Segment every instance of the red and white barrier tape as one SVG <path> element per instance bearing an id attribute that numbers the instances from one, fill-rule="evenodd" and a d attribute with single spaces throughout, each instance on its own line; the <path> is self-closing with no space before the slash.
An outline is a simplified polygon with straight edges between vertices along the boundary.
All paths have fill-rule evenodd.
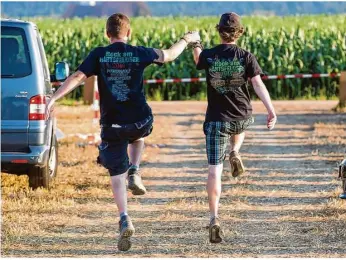
<path id="1" fill-rule="evenodd" d="M 262 80 L 280 79 L 303 78 L 322 78 L 329 77 L 331 78 L 340 77 L 340 73 L 314 73 L 312 74 L 303 74 L 281 75 L 276 75 L 262 76 Z M 173 78 L 171 79 L 152 79 L 144 80 L 145 85 L 146 84 L 150 84 L 169 83 L 182 83 L 201 82 L 205 82 L 207 78 Z M 99 98 L 99 94 L 97 84 L 97 80 L 95 76 L 94 90 L 93 94 L 94 96 L 93 101 L 92 108 L 94 112 L 93 123 L 97 123 L 99 119 L 100 115 Z M 52 85 L 54 86 L 58 86 L 62 84 L 62 82 L 53 82 Z"/>
<path id="2" fill-rule="evenodd" d="M 323 73 L 315 73 L 313 74 L 302 74 L 282 75 L 276 75 L 262 76 L 262 80 L 279 79 L 302 78 L 320 78 L 329 77 L 333 78 L 341 76 L 340 75 L 340 73 L 329 73 L 331 74 Z M 144 80 L 144 83 L 147 84 L 169 83 L 179 83 L 200 82 L 205 82 L 207 78 L 175 78 L 171 79 L 154 79 Z"/>
<path id="3" fill-rule="evenodd" d="M 315 73 L 313 74 L 301 74 L 283 75 L 276 75 L 262 76 L 263 81 L 264 80 L 273 79 L 282 79 L 299 78 L 317 78 L 332 77 L 330 78 L 340 77 L 340 73 Z"/>
<path id="4" fill-rule="evenodd" d="M 303 74 L 281 75 L 276 75 L 262 76 L 262 80 L 279 79 L 302 78 L 317 78 L 332 77 L 330 78 L 340 77 L 340 73 L 329 73 L 331 74 L 323 73 L 319 74 L 315 73 L 313 74 Z M 207 78 L 177 78 L 173 79 L 154 79 L 144 80 L 144 83 L 148 84 L 169 83 L 177 83 L 200 82 L 205 82 Z M 93 101 L 92 108 L 94 112 L 93 123 L 97 123 L 99 119 L 100 114 L 99 99 L 99 95 L 96 78 L 95 76 L 94 92 L 93 93 L 94 97 Z M 82 134 L 79 133 L 75 134 L 70 134 L 66 136 L 76 136 L 81 139 L 86 140 L 88 144 L 99 144 L 101 140 L 98 133 L 90 134 L 92 133 L 86 134 Z M 52 85 L 54 86 L 58 86 L 62 84 L 62 82 L 53 82 Z M 65 135 L 61 132 L 61 139 L 65 137 Z"/>
<path id="5" fill-rule="evenodd" d="M 175 78 L 171 79 L 152 79 L 144 80 L 144 83 L 146 84 L 150 84 L 167 83 L 180 83 L 199 82 L 205 82 L 206 80 L 206 78 Z"/>
<path id="6" fill-rule="evenodd" d="M 340 73 L 315 73 L 311 74 L 301 74 L 281 75 L 274 75 L 262 76 L 263 81 L 264 80 L 277 79 L 281 79 L 302 78 L 320 78 L 329 77 L 331 78 L 340 77 Z M 145 85 L 146 84 L 150 84 L 169 83 L 182 83 L 201 82 L 205 82 L 207 78 L 172 78 L 170 79 L 150 79 L 144 80 Z M 61 82 L 53 82 L 52 85 L 54 86 L 58 86 L 62 84 Z"/>

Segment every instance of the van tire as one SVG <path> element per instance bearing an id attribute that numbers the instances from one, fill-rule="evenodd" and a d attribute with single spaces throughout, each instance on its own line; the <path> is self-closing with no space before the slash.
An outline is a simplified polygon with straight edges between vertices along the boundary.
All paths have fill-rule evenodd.
<path id="1" fill-rule="evenodd" d="M 40 187 L 44 188 L 49 189 L 50 183 L 55 176 L 56 178 L 58 167 L 58 144 L 56 135 L 54 135 L 52 139 L 52 143 L 49 156 L 48 161 L 43 167 L 34 167 L 32 172 L 29 175 L 29 185 L 32 189 L 36 189 Z"/>

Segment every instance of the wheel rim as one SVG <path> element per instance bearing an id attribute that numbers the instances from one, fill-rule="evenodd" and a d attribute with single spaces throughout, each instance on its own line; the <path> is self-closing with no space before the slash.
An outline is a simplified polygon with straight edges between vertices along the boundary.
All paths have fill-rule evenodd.
<path id="1" fill-rule="evenodd" d="M 56 152 L 55 147 L 52 147 L 51 150 L 51 152 L 48 165 L 49 169 L 49 173 L 51 177 L 52 175 L 53 177 L 55 169 L 57 161 L 56 158 Z"/>

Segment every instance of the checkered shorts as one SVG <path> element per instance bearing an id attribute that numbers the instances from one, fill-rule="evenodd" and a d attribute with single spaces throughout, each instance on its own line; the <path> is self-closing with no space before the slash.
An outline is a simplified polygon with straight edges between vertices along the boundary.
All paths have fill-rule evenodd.
<path id="1" fill-rule="evenodd" d="M 204 133 L 206 136 L 206 148 L 208 160 L 208 165 L 217 165 L 222 164 L 226 156 L 226 151 L 227 145 L 232 135 L 239 134 L 243 132 L 254 122 L 254 117 L 249 118 L 244 120 L 239 121 L 223 122 L 205 122 L 203 126 Z"/>

